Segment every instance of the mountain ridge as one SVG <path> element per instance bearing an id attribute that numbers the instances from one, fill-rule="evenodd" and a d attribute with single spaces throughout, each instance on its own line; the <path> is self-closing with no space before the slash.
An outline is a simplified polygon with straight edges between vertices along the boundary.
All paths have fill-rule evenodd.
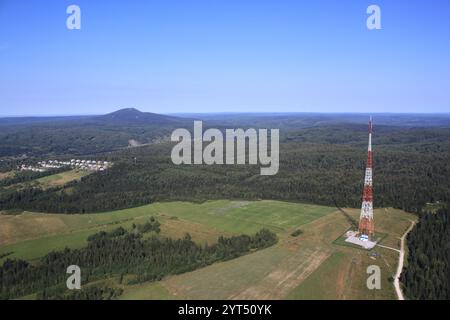
<path id="1" fill-rule="evenodd" d="M 106 114 L 98 115 L 63 116 L 40 116 L 10 117 L 0 117 L 0 125 L 18 125 L 56 123 L 72 123 L 80 124 L 85 123 L 92 124 L 99 123 L 105 125 L 109 124 L 118 125 L 122 124 L 127 125 L 147 125 L 151 124 L 166 125 L 176 124 L 185 122 L 190 119 L 174 116 L 148 112 L 143 112 L 135 108 L 122 108 Z"/>
<path id="2" fill-rule="evenodd" d="M 172 124 L 180 122 L 186 120 L 175 116 L 171 116 L 148 112 L 143 112 L 135 108 L 123 108 L 104 115 L 96 116 L 93 120 L 105 122 L 121 123 L 134 124 L 149 124 L 153 123 L 158 124 Z"/>

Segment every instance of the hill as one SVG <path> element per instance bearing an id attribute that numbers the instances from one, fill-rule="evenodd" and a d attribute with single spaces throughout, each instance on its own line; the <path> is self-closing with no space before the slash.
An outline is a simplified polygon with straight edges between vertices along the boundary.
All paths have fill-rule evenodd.
<path id="1" fill-rule="evenodd" d="M 157 124 L 170 124 L 184 122 L 190 120 L 190 118 L 165 115 L 148 112 L 143 112 L 135 108 L 123 108 L 116 111 L 102 115 L 91 115 L 69 116 L 50 116 L 18 117 L 8 117 L 0 118 L 0 126 L 8 126 L 12 125 L 16 126 L 53 125 L 56 127 L 63 125 L 68 126 L 76 126 L 82 124 L 116 125 L 134 125 Z"/>
<path id="2" fill-rule="evenodd" d="M 127 125 L 150 125 L 148 124 L 166 125 L 184 123 L 188 121 L 188 119 L 179 118 L 179 117 L 163 115 L 154 113 L 146 112 L 142 112 L 134 108 L 124 108 L 108 114 L 95 117 L 88 119 L 94 123 L 98 122 L 102 124 Z"/>
<path id="3" fill-rule="evenodd" d="M 130 140 L 137 141 L 141 144 L 148 144 L 165 138 L 175 129 L 191 121 L 189 119 L 144 112 L 131 108 L 126 108 L 105 115 L 91 116 L 49 117 L 0 118 L 0 157 L 15 157 L 19 155 L 24 155 L 28 157 L 55 155 L 83 155 L 114 151 L 128 146 Z"/>

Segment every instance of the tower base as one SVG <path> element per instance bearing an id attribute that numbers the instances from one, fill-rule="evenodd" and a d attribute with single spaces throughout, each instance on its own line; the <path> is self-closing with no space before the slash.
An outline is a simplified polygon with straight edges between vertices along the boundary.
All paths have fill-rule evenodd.
<path id="1" fill-rule="evenodd" d="M 366 238 L 357 231 L 349 231 L 346 233 L 346 237 L 345 242 L 360 246 L 361 247 L 368 250 L 372 249 L 378 243 L 373 241 L 366 235 L 364 235 L 368 238 Z"/>
<path id="2" fill-rule="evenodd" d="M 374 232 L 374 226 L 373 219 L 365 218 L 366 217 L 362 218 L 361 217 L 359 224 L 359 228 L 358 235 L 364 239 L 361 240 L 364 240 L 367 236 L 367 240 L 373 240 Z"/>

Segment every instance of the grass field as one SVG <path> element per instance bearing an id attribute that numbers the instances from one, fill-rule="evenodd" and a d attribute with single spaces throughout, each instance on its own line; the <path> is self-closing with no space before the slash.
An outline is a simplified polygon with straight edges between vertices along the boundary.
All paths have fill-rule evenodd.
<path id="1" fill-rule="evenodd" d="M 93 233 L 122 226 L 128 228 L 134 223 L 141 223 L 153 215 L 161 222 L 161 235 L 177 238 L 189 231 L 194 241 L 201 243 L 213 243 L 220 235 L 247 234 L 253 233 L 264 227 L 277 233 L 279 241 L 275 246 L 231 260 L 214 264 L 191 272 L 167 277 L 160 281 L 132 285 L 120 284 L 114 279 L 110 279 L 111 283 L 124 289 L 121 299 L 356 299 L 395 299 L 395 294 L 389 278 L 396 270 L 398 256 L 397 252 L 379 247 L 375 248 L 376 257 L 369 256 L 367 251 L 344 246 L 334 243 L 350 226 L 346 217 L 335 208 L 305 204 L 270 201 L 241 201 L 219 200 L 197 204 L 185 202 L 156 203 L 145 206 L 99 214 L 67 215 L 32 213 L 27 212 L 19 215 L 0 215 L 0 254 L 12 253 L 0 261 L 13 257 L 31 260 L 37 259 L 50 251 L 70 247 L 80 247 L 86 244 L 86 238 Z M 384 245 L 399 248 L 398 239 L 416 216 L 394 209 L 375 209 L 376 230 L 386 236 L 383 240 Z M 382 290 L 368 290 L 366 286 L 366 267 L 372 264 L 380 266 L 382 273 Z M 358 219 L 359 209 L 343 209 L 353 218 Z M 294 238 L 290 234 L 301 226 L 303 233 Z"/>
<path id="2" fill-rule="evenodd" d="M 393 286 L 389 279 L 395 273 L 398 257 L 396 252 L 382 248 L 375 248 L 376 258 L 370 256 L 368 251 L 334 244 L 334 240 L 349 228 L 347 220 L 338 210 L 303 225 L 304 234 L 293 238 L 286 232 L 279 232 L 280 242 L 273 247 L 229 261 L 215 264 L 196 271 L 169 277 L 158 282 L 158 286 L 153 283 L 142 284 L 135 288 L 139 295 L 133 296 L 134 288 L 126 289 L 127 297 L 150 299 L 167 299 L 168 295 L 175 299 L 396 299 Z M 375 211 L 381 233 L 395 238 L 400 236 L 407 228 L 414 216 L 395 209 L 381 209 Z M 378 265 L 381 270 L 381 290 L 369 290 L 366 286 L 367 275 L 366 270 L 369 265 Z M 360 215 L 358 209 L 346 209 L 347 213 L 356 218 Z"/>
<path id="3" fill-rule="evenodd" d="M 14 171 L 10 171 L 6 172 L 0 172 L 0 180 L 8 178 L 14 176 L 15 172 L 14 174 Z"/>
<path id="4" fill-rule="evenodd" d="M 435 213 L 440 209 L 445 207 L 445 203 L 440 202 L 437 202 L 433 203 L 427 203 L 423 210 L 426 211 L 433 213 Z"/>
<path id="5" fill-rule="evenodd" d="M 286 298 L 291 299 L 396 299 L 393 286 L 389 279 L 396 272 L 398 253 L 379 247 L 372 249 L 370 253 L 375 253 L 377 257 L 370 256 L 368 251 L 341 245 L 332 240 L 333 234 L 324 231 L 323 235 L 332 241 L 331 247 L 333 254 L 304 281 L 297 286 Z M 390 208 L 377 209 L 374 214 L 378 233 L 385 236 L 382 241 L 384 245 L 390 243 L 388 239 L 398 239 L 405 232 L 409 225 L 416 217 L 403 211 Z M 367 275 L 366 270 L 369 265 L 378 265 L 381 270 L 381 290 L 369 290 L 366 286 Z M 338 221 L 342 219 L 342 215 L 332 215 L 327 217 L 330 225 L 337 225 Z M 359 209 L 344 209 L 353 219 L 358 217 Z M 394 249 L 400 246 L 393 245 Z"/>
<path id="6" fill-rule="evenodd" d="M 21 183 L 13 184 L 7 188 L 21 189 L 25 187 L 38 187 L 44 189 L 44 190 L 53 187 L 62 186 L 72 181 L 79 180 L 83 177 L 89 174 L 89 172 L 82 170 L 75 169 L 67 171 L 47 176 L 34 180 Z"/>
<path id="7" fill-rule="evenodd" d="M 167 289 L 158 282 L 153 282 L 153 283 L 142 285 L 138 285 L 130 286 L 126 287 L 124 293 L 120 297 L 121 300 L 168 300 L 176 298 L 169 293 Z"/>
<path id="8" fill-rule="evenodd" d="M 82 170 L 74 169 L 68 171 L 48 176 L 44 177 L 41 178 L 36 180 L 39 185 L 44 189 L 50 188 L 52 187 L 65 185 L 67 183 L 72 181 L 79 180 L 84 176 L 88 175 L 89 173 L 88 171 Z"/>
<path id="9" fill-rule="evenodd" d="M 142 223 L 151 216 L 157 216 L 162 222 L 162 235 L 174 237 L 181 237 L 188 231 L 194 240 L 203 243 L 216 241 L 219 235 L 253 233 L 264 227 L 280 232 L 301 225 L 335 210 L 332 208 L 312 205 L 296 204 L 274 201 L 265 201 L 249 202 L 244 205 L 239 201 L 222 201 L 210 201 L 200 204 L 180 202 L 157 203 L 140 207 L 98 214 L 76 214 L 72 215 L 32 213 L 26 212 L 19 215 L 0 215 L 0 254 L 7 252 L 14 252 L 8 257 L 13 257 L 31 260 L 41 257 L 50 251 L 68 247 L 79 247 L 84 245 L 88 236 L 101 230 L 108 230 L 122 226 L 128 228 L 134 223 Z"/>

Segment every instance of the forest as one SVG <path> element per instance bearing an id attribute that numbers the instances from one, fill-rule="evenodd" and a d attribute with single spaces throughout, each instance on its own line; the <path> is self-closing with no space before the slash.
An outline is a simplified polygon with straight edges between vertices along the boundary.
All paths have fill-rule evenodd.
<path id="1" fill-rule="evenodd" d="M 401 277 L 401 281 L 404 285 L 406 295 L 409 299 L 450 300 L 450 206 L 447 202 L 445 206 L 434 213 L 425 211 L 420 213 L 419 218 L 419 223 L 408 235 L 407 241 L 409 253 L 408 251 L 407 267 L 403 271 Z"/>
<path id="2" fill-rule="evenodd" d="M 186 123 L 189 119 L 168 116 L 145 112 L 141 112 L 135 109 L 126 108 L 105 115 L 89 116 L 0 118 L 0 157 L 16 157 L 22 155 L 29 157 L 52 156 L 69 156 L 90 155 L 118 150 L 127 147 L 129 140 L 133 139 L 143 144 L 157 141 L 170 134 L 170 132 Z"/>
<path id="3" fill-rule="evenodd" d="M 366 156 L 367 128 L 361 125 L 331 125 L 298 130 L 284 131 L 280 146 L 280 170 L 276 176 L 261 176 L 257 165 L 174 165 L 170 158 L 172 143 L 162 143 L 119 151 L 103 156 L 116 164 L 105 172 L 95 173 L 61 187 L 44 190 L 36 188 L 26 188 L 16 191 L 12 188 L 0 188 L 0 202 L 3 209 L 17 209 L 43 212 L 66 213 L 100 212 L 142 205 L 156 201 L 177 200 L 200 201 L 211 199 L 272 199 L 304 202 L 343 207 L 359 207 Z M 380 126 L 374 134 L 374 206 L 379 207 L 391 206 L 411 212 L 417 212 L 428 202 L 449 200 L 450 173 L 450 129 L 440 128 L 404 129 Z"/>
<path id="4" fill-rule="evenodd" d="M 217 128 L 279 128 L 280 132 L 289 133 L 301 129 L 307 129 L 312 133 L 308 138 L 317 139 L 313 136 L 319 128 L 337 125 L 365 128 L 369 118 L 368 114 L 279 113 L 231 114 L 185 114 L 169 116 L 140 111 L 132 108 L 125 108 L 108 114 L 93 116 L 25 117 L 0 118 L 0 172 L 4 161 L 8 162 L 9 158 L 25 157 L 76 156 L 99 154 L 117 151 L 127 147 L 129 140 L 133 139 L 141 144 L 156 143 L 169 138 L 172 131 L 177 128 L 192 128 L 193 119 L 203 120 L 207 126 Z M 377 114 L 375 118 L 377 128 L 395 128 L 391 131 L 396 135 L 408 135 L 408 129 L 415 128 L 427 128 L 431 130 L 450 127 L 450 115 L 446 114 Z M 346 135 L 336 134 L 343 139 L 352 139 L 349 130 Z M 364 128 L 360 133 L 367 132 Z M 316 137 L 321 140 L 323 136 Z"/>
<path id="5" fill-rule="evenodd" d="M 68 291 L 65 287 L 60 287 L 46 288 L 37 294 L 37 300 L 113 300 L 119 297 L 123 293 L 123 289 L 119 288 L 115 288 L 104 286 L 93 286 L 91 285 L 83 289 L 79 290 Z"/>

